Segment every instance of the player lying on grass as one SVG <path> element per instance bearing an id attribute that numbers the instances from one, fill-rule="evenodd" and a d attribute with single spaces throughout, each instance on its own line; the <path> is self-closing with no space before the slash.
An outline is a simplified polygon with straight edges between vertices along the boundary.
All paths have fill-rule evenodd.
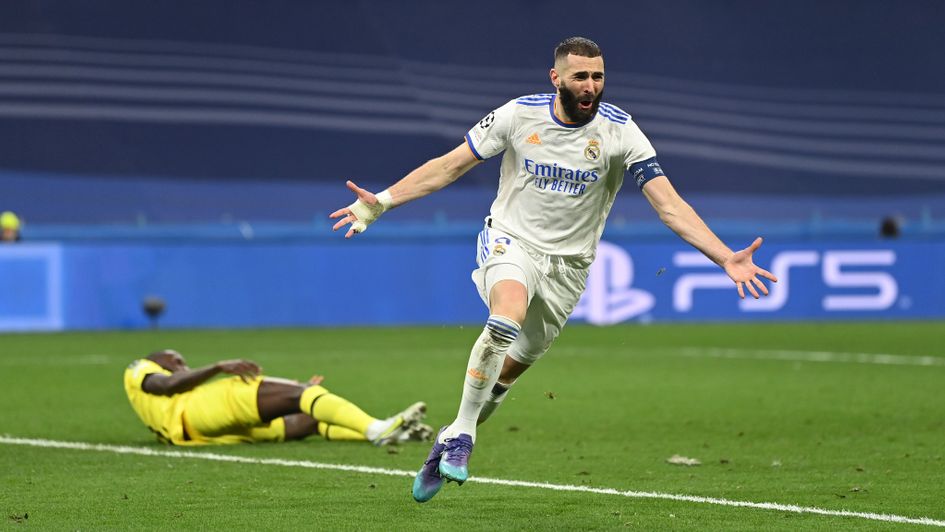
<path id="1" fill-rule="evenodd" d="M 428 440 L 433 430 L 421 422 L 427 406 L 421 402 L 415 403 L 396 415 L 386 419 L 374 418 L 349 401 L 331 393 L 320 385 L 322 377 L 315 376 L 306 384 L 288 380 L 261 376 L 258 364 L 247 360 L 225 360 L 197 369 L 190 369 L 179 352 L 164 349 L 132 362 L 124 372 L 124 387 L 131 405 L 141 420 L 162 442 L 179 445 L 231 444 L 249 442 L 268 442 L 300 439 L 319 433 L 327 440 L 368 441 L 378 446 L 410 440 Z M 219 374 L 233 376 L 208 382 Z"/>

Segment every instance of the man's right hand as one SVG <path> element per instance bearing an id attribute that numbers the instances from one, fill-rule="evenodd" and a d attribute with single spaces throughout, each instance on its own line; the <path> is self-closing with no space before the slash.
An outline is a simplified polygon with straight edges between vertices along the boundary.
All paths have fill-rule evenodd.
<path id="1" fill-rule="evenodd" d="M 351 226 L 344 237 L 349 238 L 355 234 L 364 232 L 368 226 L 389 208 L 391 203 L 390 194 L 385 191 L 376 195 L 358 186 L 350 180 L 345 183 L 357 196 L 356 201 L 347 207 L 338 210 L 330 215 L 331 219 L 342 218 L 333 227 L 334 232 L 350 222 Z"/>

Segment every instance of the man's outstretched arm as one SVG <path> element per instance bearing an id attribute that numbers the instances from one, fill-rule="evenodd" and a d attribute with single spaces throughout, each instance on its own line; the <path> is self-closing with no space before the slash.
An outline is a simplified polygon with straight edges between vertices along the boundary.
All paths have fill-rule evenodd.
<path id="1" fill-rule="evenodd" d="M 337 230 L 348 224 L 352 224 L 344 237 L 349 238 L 355 234 L 362 232 L 385 211 L 430 194 L 450 184 L 480 162 L 474 155 L 467 144 L 463 143 L 456 148 L 442 156 L 428 161 L 382 192 L 375 194 L 359 187 L 349 180 L 346 185 L 355 193 L 357 198 L 354 203 L 331 214 L 330 219 L 341 219 L 333 226 L 333 230 Z"/>
<path id="2" fill-rule="evenodd" d="M 189 391 L 221 373 L 237 375 L 244 379 L 256 377 L 260 372 L 259 366 L 253 362 L 245 360 L 226 360 L 200 368 L 177 371 L 169 375 L 154 373 L 145 377 L 142 383 L 142 390 L 150 394 L 168 396 Z"/>
<path id="3" fill-rule="evenodd" d="M 658 213 L 661 220 L 674 232 L 725 270 L 728 275 L 735 282 L 740 297 L 744 298 L 744 286 L 754 298 L 759 298 L 758 289 L 767 296 L 768 290 L 758 275 L 777 283 L 777 278 L 769 272 L 755 265 L 752 260 L 752 254 L 761 246 L 762 238 L 758 238 L 747 248 L 733 253 L 711 230 L 688 203 L 683 200 L 665 176 L 659 176 L 647 182 L 643 187 L 643 194 Z"/>

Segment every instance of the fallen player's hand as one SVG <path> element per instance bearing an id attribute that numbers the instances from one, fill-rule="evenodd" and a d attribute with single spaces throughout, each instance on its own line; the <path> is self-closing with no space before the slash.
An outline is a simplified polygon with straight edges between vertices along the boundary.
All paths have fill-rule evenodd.
<path id="1" fill-rule="evenodd" d="M 318 375 L 313 375 L 308 381 L 307 383 L 312 386 L 316 386 L 321 384 L 324 380 L 324 376 Z"/>
<path id="2" fill-rule="evenodd" d="M 356 201 L 347 207 L 338 210 L 330 215 L 331 219 L 342 218 L 333 227 L 334 232 L 350 222 L 351 226 L 344 237 L 349 238 L 355 234 L 364 232 L 368 225 L 372 223 L 391 207 L 392 201 L 390 193 L 386 190 L 376 195 L 358 186 L 350 180 L 345 183 L 357 196 Z"/>
<path id="3" fill-rule="evenodd" d="M 239 376 L 244 382 L 248 382 L 249 380 L 258 376 L 262 369 L 255 363 L 251 361 L 240 359 L 234 360 L 228 360 L 217 362 L 216 366 L 221 372 Z"/>

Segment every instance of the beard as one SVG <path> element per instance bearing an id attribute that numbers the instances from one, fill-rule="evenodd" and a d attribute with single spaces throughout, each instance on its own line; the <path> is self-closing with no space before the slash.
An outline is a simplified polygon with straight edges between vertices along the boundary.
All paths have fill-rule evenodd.
<path id="1" fill-rule="evenodd" d="M 579 123 L 588 121 L 596 115 L 603 95 L 602 90 L 593 101 L 591 107 L 585 110 L 578 105 L 581 100 L 578 96 L 562 85 L 558 90 L 559 99 L 563 110 L 566 116 L 572 120 Z"/>

